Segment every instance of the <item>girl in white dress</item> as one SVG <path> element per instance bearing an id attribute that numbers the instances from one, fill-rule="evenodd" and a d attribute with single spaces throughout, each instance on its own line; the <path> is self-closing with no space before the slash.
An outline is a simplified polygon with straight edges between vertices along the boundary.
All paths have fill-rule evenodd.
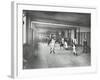
<path id="1" fill-rule="evenodd" d="M 69 48 L 68 47 L 68 45 L 66 41 L 65 40 L 64 45 L 65 49 Z"/>
<path id="2" fill-rule="evenodd" d="M 50 44 L 50 54 L 53 53 L 55 53 L 55 40 L 56 39 L 52 38 Z"/>
<path id="3" fill-rule="evenodd" d="M 73 54 L 77 56 L 77 54 L 75 44 L 73 44 Z"/>

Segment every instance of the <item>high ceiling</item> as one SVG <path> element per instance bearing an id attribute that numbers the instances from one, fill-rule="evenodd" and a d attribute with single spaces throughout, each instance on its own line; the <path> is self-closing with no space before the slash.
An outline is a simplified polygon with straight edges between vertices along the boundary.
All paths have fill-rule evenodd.
<path id="1" fill-rule="evenodd" d="M 91 18 L 91 14 L 87 13 L 76 13 L 72 12 L 74 13 L 68 12 L 57 12 L 43 11 L 30 11 L 24 10 L 24 11 L 26 14 L 27 15 L 31 17 L 32 19 L 32 20 L 44 22 L 53 23 L 58 23 L 71 25 L 82 26 L 86 27 L 90 27 L 91 21 L 90 23 Z"/>

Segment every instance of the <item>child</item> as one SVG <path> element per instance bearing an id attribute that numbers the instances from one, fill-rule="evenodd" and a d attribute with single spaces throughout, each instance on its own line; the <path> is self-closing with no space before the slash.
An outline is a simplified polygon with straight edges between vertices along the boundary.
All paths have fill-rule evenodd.
<path id="1" fill-rule="evenodd" d="M 52 38 L 50 44 L 50 54 L 53 53 L 55 53 L 55 40 L 56 39 Z"/>
<path id="2" fill-rule="evenodd" d="M 75 44 L 73 44 L 73 54 L 77 56 L 77 54 Z"/>
<path id="3" fill-rule="evenodd" d="M 60 45 L 60 49 L 63 48 L 64 48 L 64 38 L 62 38 L 61 41 Z"/>
<path id="4" fill-rule="evenodd" d="M 66 49 L 68 49 L 68 45 L 66 40 L 64 43 L 65 50 Z"/>

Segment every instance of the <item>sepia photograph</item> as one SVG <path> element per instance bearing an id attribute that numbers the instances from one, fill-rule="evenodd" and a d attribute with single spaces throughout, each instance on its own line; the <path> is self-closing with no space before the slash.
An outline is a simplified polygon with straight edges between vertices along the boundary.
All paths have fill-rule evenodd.
<path id="1" fill-rule="evenodd" d="M 23 51 L 22 55 L 23 54 L 22 58 L 23 62 L 23 68 L 24 70 L 29 69 L 33 69 L 52 68 L 58 68 L 77 67 L 87 67 L 91 66 L 91 13 L 73 12 L 68 12 L 52 11 L 34 10 L 23 10 L 22 13 L 22 37 L 23 43 L 22 41 Z"/>

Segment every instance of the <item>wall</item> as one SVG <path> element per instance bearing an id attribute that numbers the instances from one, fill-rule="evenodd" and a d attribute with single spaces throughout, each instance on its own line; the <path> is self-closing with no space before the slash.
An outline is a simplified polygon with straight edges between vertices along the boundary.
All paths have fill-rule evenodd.
<path id="1" fill-rule="evenodd" d="M 11 64 L 11 1 L 13 0 L 1 0 L 0 3 L 0 55 L 1 53 L 0 58 L 0 80 L 12 80 L 10 76 Z M 100 43 L 99 39 L 100 41 L 100 35 L 99 37 L 100 31 L 100 22 L 99 24 L 100 19 L 100 15 L 96 15 L 99 17 L 97 17 L 98 25 L 97 27 L 96 25 L 92 33 L 93 37 L 93 41 L 95 42 L 91 45 L 94 45 L 92 46 L 95 53 L 99 53 L 96 55 L 98 56 L 97 63 L 98 64 L 97 71 L 96 73 L 91 73 L 75 74 L 71 74 L 73 75 L 68 74 L 56 76 L 49 76 L 51 75 L 43 77 L 38 77 L 26 79 L 25 80 L 100 80 L 100 53 L 99 55 L 100 51 Z M 47 4 L 45 5 L 49 4 L 60 5 L 66 6 L 70 4 L 70 5 L 83 6 L 94 6 L 98 7 L 98 9 L 97 14 L 100 14 L 100 0 L 33 0 L 29 0 L 27 1 L 31 1 L 32 4 L 32 1 L 34 2 L 33 3 L 42 4 Z M 15 79 L 18 80 L 23 80 L 25 79 Z M 26 0 L 22 0 L 24 1 Z"/>
<path id="2" fill-rule="evenodd" d="M 80 45 L 83 45 L 83 42 L 86 38 L 87 42 L 87 44 L 90 48 L 91 46 L 90 42 L 91 36 L 90 38 L 91 34 L 91 29 L 86 27 L 80 27 Z"/>
<path id="3" fill-rule="evenodd" d="M 90 32 L 91 29 L 87 27 L 80 27 L 80 32 Z"/>

